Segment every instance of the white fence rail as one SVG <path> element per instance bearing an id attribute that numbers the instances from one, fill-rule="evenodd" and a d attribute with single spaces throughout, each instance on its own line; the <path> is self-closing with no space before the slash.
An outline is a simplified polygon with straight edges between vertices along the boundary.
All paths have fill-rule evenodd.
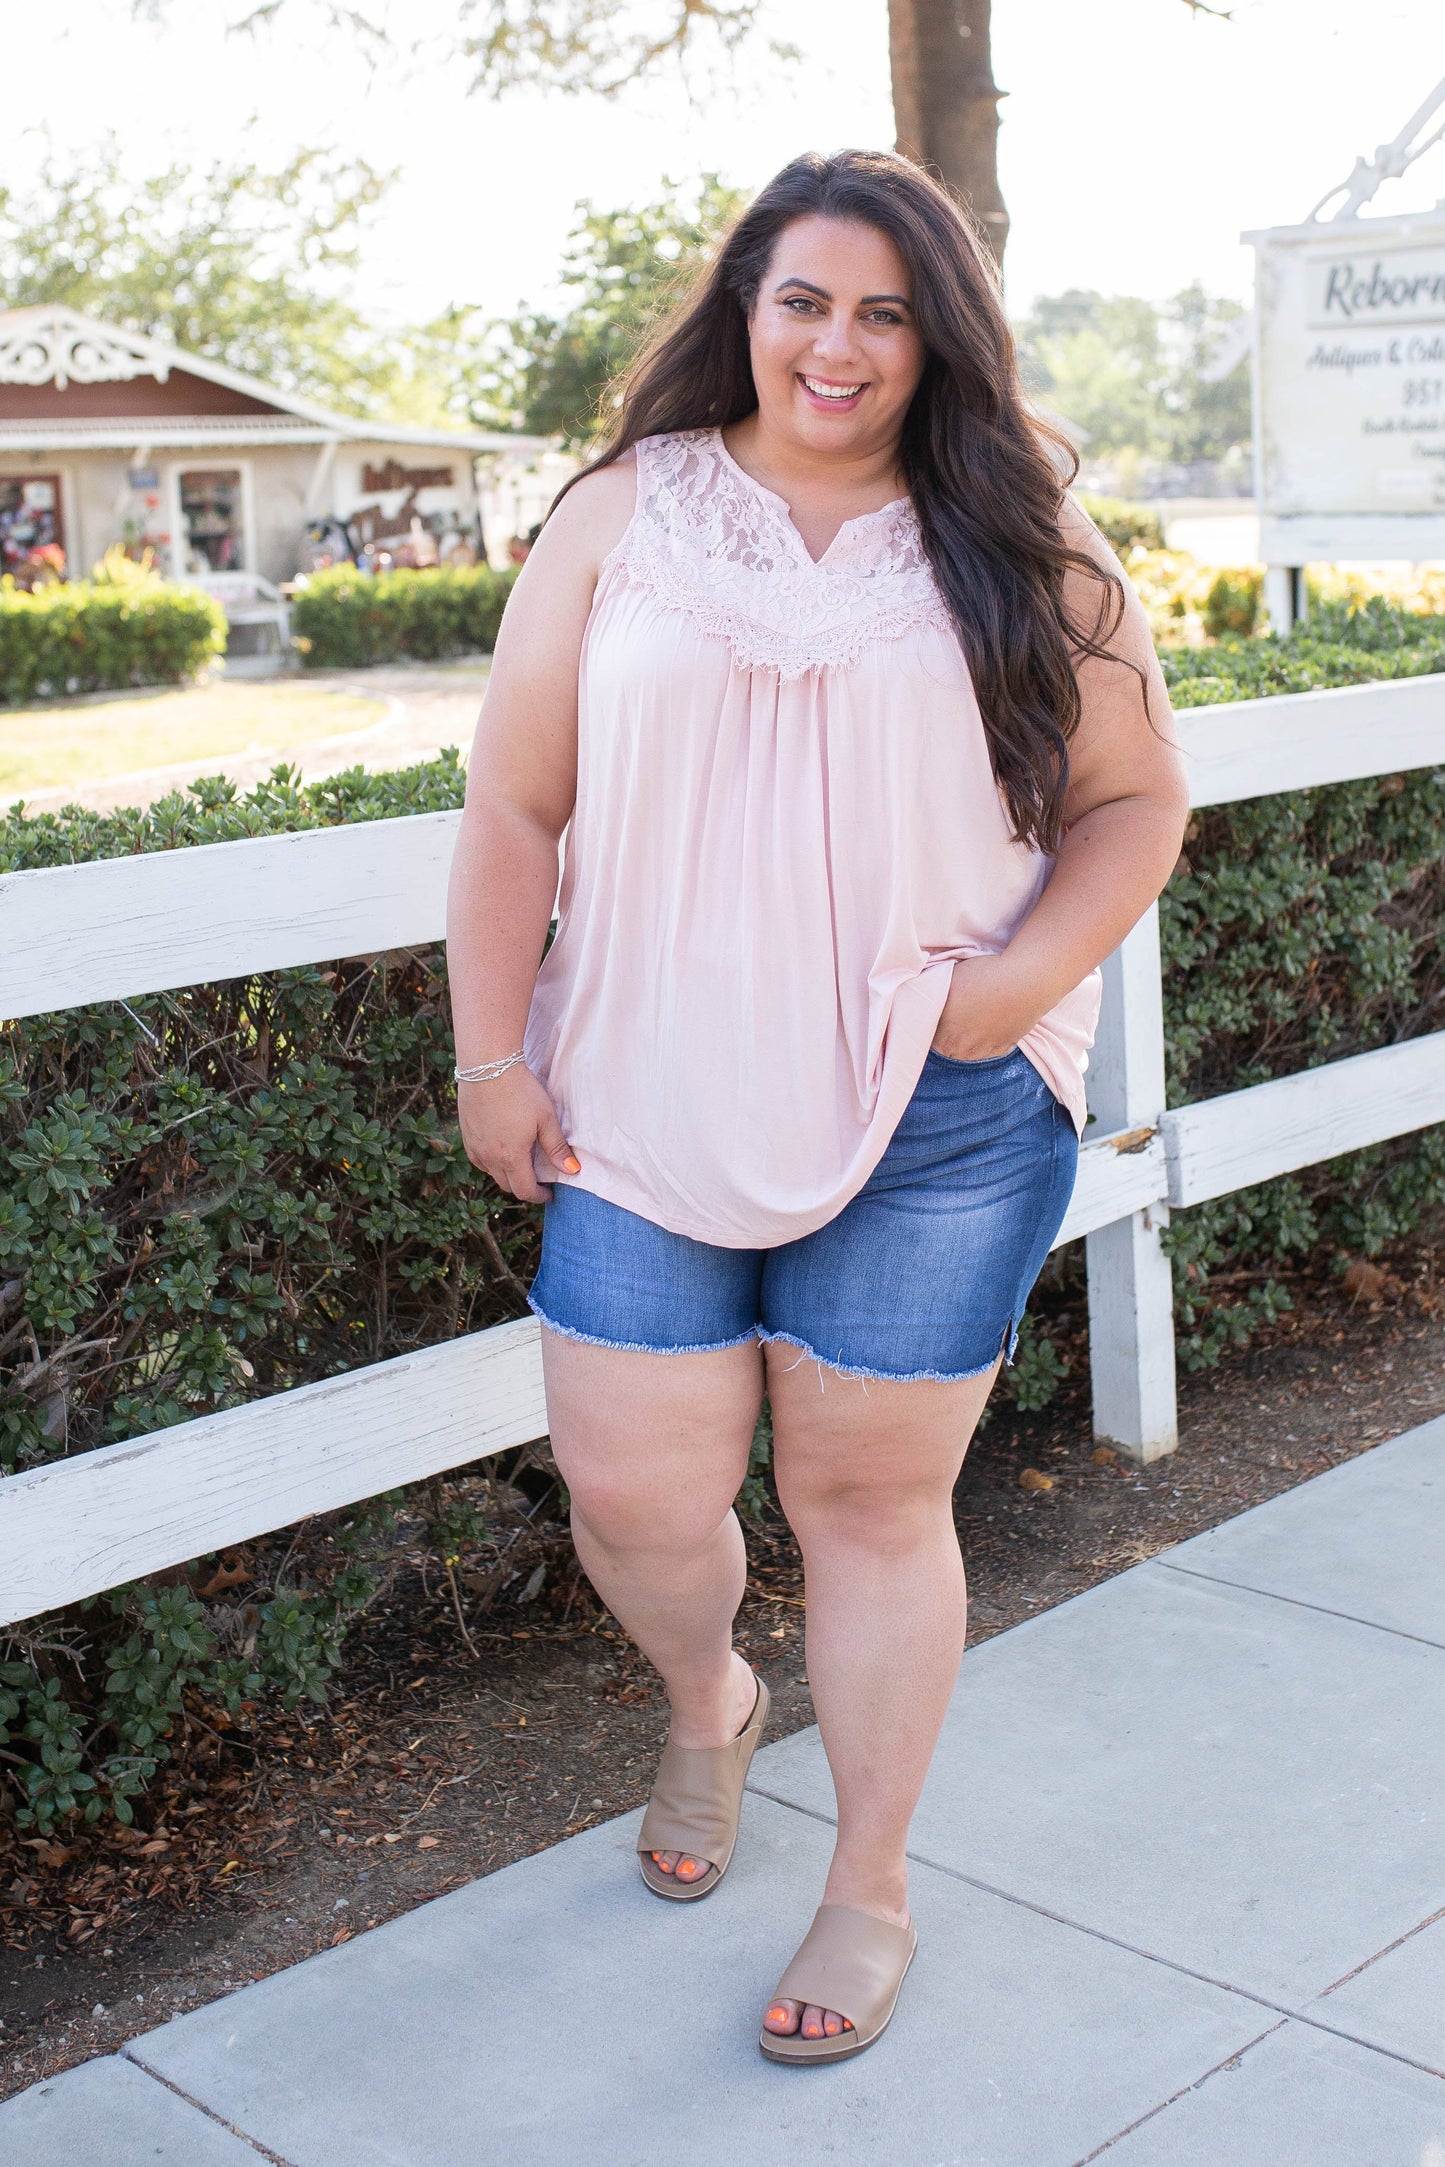
<path id="1" fill-rule="evenodd" d="M 0 1623 L 13 1621 L 544 1434 L 546 1419 L 535 1325 L 528 1319 L 0 1480 Z M 1157 916 L 1152 911 L 1105 966 L 1105 1002 L 1089 1085 L 1094 1123 L 1059 1242 L 1086 1236 L 1095 1431 L 1142 1465 L 1177 1443 L 1170 1278 L 1159 1240 L 1171 1206 L 1193 1204 L 1445 1118 L 1445 1032 L 1166 1113 Z M 456 814 L 432 814 L 0 876 L 0 1017 L 13 1018 L 267 970 L 439 940 Z M 1180 725 L 1198 807 L 1445 762 L 1445 677 L 1273 698 L 1185 713 Z"/>
<path id="2" fill-rule="evenodd" d="M 26 1616 L 435 1473 L 546 1434 L 536 1321 L 527 1318 L 379 1364 L 12 1476 L 1 1485 L 0 1585 L 5 1591 L 4 1619 Z"/>

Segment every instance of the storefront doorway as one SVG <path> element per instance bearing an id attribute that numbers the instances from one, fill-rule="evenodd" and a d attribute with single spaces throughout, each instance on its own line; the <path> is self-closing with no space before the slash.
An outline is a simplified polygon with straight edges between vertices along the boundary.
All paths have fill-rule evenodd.
<path id="1" fill-rule="evenodd" d="M 242 475 L 238 469 L 183 470 L 179 476 L 180 511 L 185 575 L 203 576 L 209 571 L 238 571 L 246 568 L 242 507 Z"/>
<path id="2" fill-rule="evenodd" d="M 25 588 L 36 580 L 62 576 L 66 570 L 59 475 L 54 474 L 27 476 L 0 476 L 0 574 L 11 575 Z"/>

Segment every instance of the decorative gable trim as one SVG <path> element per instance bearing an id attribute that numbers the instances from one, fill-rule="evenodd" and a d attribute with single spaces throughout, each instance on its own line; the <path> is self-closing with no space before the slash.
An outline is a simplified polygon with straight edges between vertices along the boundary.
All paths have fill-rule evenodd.
<path id="1" fill-rule="evenodd" d="M 17 311 L 7 324 L 0 318 L 0 383 L 35 386 L 51 383 L 63 391 L 69 384 L 128 381 L 145 375 L 166 383 L 171 366 L 168 351 L 145 337 L 95 323 L 66 308 Z"/>
<path id="2" fill-rule="evenodd" d="M 321 433 L 310 440 L 440 448 L 454 455 L 497 453 L 528 458 L 556 449 L 555 438 L 504 431 L 437 429 L 373 422 L 338 413 L 241 372 L 147 336 L 116 328 L 62 305 L 36 305 L 0 312 L 0 385 L 65 388 L 70 384 L 120 382 L 148 376 L 165 385 L 173 369 L 181 376 L 199 377 L 262 403 L 281 420 L 289 416 Z M 135 444 L 134 423 L 116 424 L 124 441 Z"/>

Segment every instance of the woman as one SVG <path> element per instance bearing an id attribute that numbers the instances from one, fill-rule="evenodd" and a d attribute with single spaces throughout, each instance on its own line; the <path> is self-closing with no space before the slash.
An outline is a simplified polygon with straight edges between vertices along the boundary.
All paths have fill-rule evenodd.
<path id="1" fill-rule="evenodd" d="M 968 1442 L 1069 1199 L 1084 1114 L 1082 1073 L 1098 1010 L 1098 968 L 1163 886 L 1179 850 L 1187 800 L 1147 627 L 1106 546 L 1063 490 L 1070 452 L 1024 405 L 996 280 L 970 228 L 943 192 L 904 160 L 852 152 L 799 158 L 762 191 L 625 385 L 610 445 L 555 506 L 511 598 L 475 743 L 452 878 L 449 949 L 462 1130 L 470 1157 L 516 1198 L 548 1201 L 536 1285 L 553 1448 L 571 1494 L 576 1550 L 601 1599 L 662 1674 L 672 1725 L 638 1846 L 643 1881 L 670 1901 L 710 1894 L 727 1869 L 768 1692 L 730 1643 L 746 1567 L 734 1508 L 764 1390 L 771 1405 L 777 1489 L 806 1561 L 808 1678 L 837 1793 L 837 1842 L 817 1918 L 766 2009 L 759 2044 L 776 2061 L 834 2060 L 870 2045 L 888 2022 L 917 1940 L 907 1910 L 906 1835 L 963 1652 L 966 1589 L 950 1500 Z M 558 933 L 539 970 L 567 830 Z"/>

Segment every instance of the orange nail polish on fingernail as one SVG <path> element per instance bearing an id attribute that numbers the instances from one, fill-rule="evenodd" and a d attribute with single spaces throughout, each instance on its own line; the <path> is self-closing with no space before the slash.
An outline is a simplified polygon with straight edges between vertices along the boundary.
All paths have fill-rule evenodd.
<path id="1" fill-rule="evenodd" d="M 570 1174 L 578 1174 L 581 1170 L 579 1161 L 573 1156 L 569 1156 L 564 1162 L 565 1170 Z"/>

